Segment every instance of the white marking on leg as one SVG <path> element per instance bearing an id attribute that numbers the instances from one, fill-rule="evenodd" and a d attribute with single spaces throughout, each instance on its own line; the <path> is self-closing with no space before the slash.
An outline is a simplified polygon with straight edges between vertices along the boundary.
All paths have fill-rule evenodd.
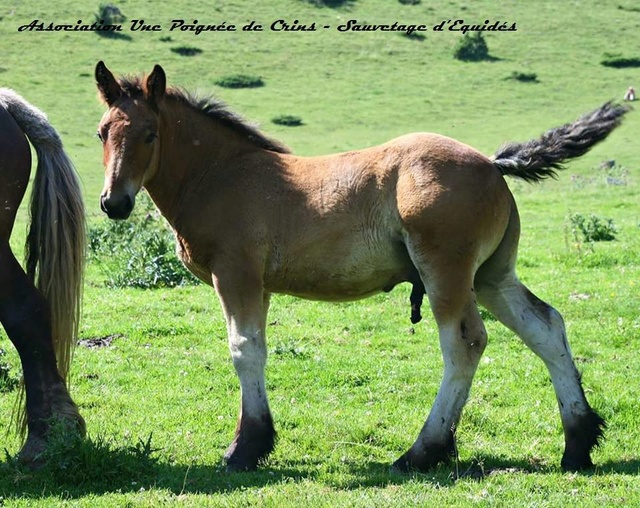
<path id="1" fill-rule="evenodd" d="M 267 356 L 266 341 L 266 319 L 269 306 L 270 295 L 264 292 L 259 277 L 252 277 L 252 272 L 247 269 L 255 264 L 245 259 L 239 268 L 231 269 L 226 264 L 222 263 L 224 278 L 212 273 L 212 279 L 224 311 L 226 321 L 230 354 L 241 385 L 241 417 L 255 419 L 262 421 L 264 417 L 270 415 L 267 398 L 265 382 L 265 369 Z"/>
<path id="2" fill-rule="evenodd" d="M 443 444 L 449 442 L 450 437 L 457 424 L 464 406 L 467 400 L 475 373 L 486 343 L 486 331 L 474 305 L 469 305 L 463 321 L 457 320 L 439 326 L 440 342 L 444 363 L 444 373 L 441 385 L 431 411 L 416 443 L 424 449 L 431 443 Z M 462 331 L 462 327 L 466 327 L 464 335 Z"/>
<path id="3" fill-rule="evenodd" d="M 265 370 L 267 354 L 264 330 L 258 327 L 250 326 L 239 328 L 233 319 L 229 327 L 229 347 L 234 366 L 240 381 L 243 417 L 259 418 L 269 412 L 265 381 Z"/>
<path id="4" fill-rule="evenodd" d="M 577 417 L 587 414 L 590 410 L 580 383 L 580 376 L 575 366 L 567 339 L 563 320 L 560 314 L 552 307 L 540 300 L 531 293 L 514 277 L 512 281 L 497 288 L 481 290 L 481 301 L 506 326 L 516 333 L 535 354 L 543 360 L 550 374 L 558 402 L 562 420 L 565 429 L 576 421 Z"/>

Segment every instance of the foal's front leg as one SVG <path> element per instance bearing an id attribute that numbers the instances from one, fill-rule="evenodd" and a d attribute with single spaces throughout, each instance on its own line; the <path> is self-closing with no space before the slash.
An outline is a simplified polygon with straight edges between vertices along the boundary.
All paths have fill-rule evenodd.
<path id="1" fill-rule="evenodd" d="M 253 280 L 245 272 L 214 277 L 215 288 L 220 298 L 226 318 L 230 352 L 241 385 L 241 408 L 236 430 L 235 438 L 225 453 L 228 471 L 238 471 L 255 470 L 259 462 L 265 459 L 274 448 L 276 435 L 267 399 L 264 373 L 267 355 L 265 330 L 270 294 L 265 292 L 257 278 Z"/>

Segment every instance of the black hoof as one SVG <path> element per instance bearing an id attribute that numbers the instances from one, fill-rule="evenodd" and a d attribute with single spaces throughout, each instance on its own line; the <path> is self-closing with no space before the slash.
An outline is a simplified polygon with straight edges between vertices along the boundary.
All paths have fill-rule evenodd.
<path id="1" fill-rule="evenodd" d="M 593 468 L 593 464 L 590 455 L 591 450 L 599 444 L 603 436 L 606 423 L 596 412 L 592 410 L 580 417 L 575 425 L 565 431 L 565 439 L 566 443 L 561 465 L 563 470 L 573 472 L 587 470 Z"/>
<path id="2" fill-rule="evenodd" d="M 392 464 L 392 472 L 405 474 L 413 471 L 422 472 L 426 472 L 443 463 L 449 463 L 456 454 L 455 444 L 452 435 L 450 441 L 443 445 L 435 444 L 431 444 L 418 452 L 415 451 L 414 446 L 410 449 Z"/>
<path id="3" fill-rule="evenodd" d="M 579 472 L 592 469 L 594 466 L 588 453 L 582 457 L 563 457 L 561 463 L 561 468 L 566 472 Z"/>
<path id="4" fill-rule="evenodd" d="M 258 464 L 259 460 L 257 460 L 245 457 L 240 457 L 233 455 L 229 456 L 225 453 L 225 459 L 227 463 L 225 470 L 227 473 L 250 472 L 256 471 Z"/>
<path id="5" fill-rule="evenodd" d="M 48 444 L 46 440 L 42 438 L 29 436 L 29 437 L 18 454 L 17 459 L 18 463 L 32 470 L 37 470 L 44 466 L 46 462 L 45 455 L 47 450 Z"/>
<path id="6" fill-rule="evenodd" d="M 37 470 L 44 466 L 49 458 L 53 442 L 53 451 L 62 448 L 72 448 L 81 442 L 86 435 L 86 427 L 84 419 L 77 413 L 41 421 L 32 426 L 38 430 L 30 429 L 26 440 L 16 458 L 19 463 L 33 470 Z"/>
<path id="7" fill-rule="evenodd" d="M 227 464 L 226 472 L 238 472 L 255 471 L 259 464 L 263 463 L 275 447 L 276 435 L 270 414 L 260 419 L 242 418 L 234 440 L 225 453 L 224 458 Z"/>

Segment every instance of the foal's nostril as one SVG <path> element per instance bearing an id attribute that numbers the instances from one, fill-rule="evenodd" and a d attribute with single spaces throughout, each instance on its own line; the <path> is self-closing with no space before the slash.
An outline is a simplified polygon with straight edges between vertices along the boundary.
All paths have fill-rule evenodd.
<path id="1" fill-rule="evenodd" d="M 100 202 L 101 210 L 107 214 L 110 219 L 127 219 L 134 207 L 134 200 L 129 195 L 125 195 L 120 200 L 116 201 L 112 198 L 101 197 Z"/>
<path id="2" fill-rule="evenodd" d="M 128 195 L 126 195 L 123 200 L 121 207 L 122 207 L 122 212 L 126 214 L 125 218 L 129 216 L 132 211 L 134 206 L 134 202 L 132 198 Z"/>

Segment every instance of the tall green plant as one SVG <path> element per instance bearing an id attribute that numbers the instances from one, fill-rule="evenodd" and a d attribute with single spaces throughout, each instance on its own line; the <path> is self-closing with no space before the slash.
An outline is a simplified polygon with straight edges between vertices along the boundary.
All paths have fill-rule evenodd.
<path id="1" fill-rule="evenodd" d="M 580 213 L 574 213 L 567 217 L 571 234 L 573 238 L 574 244 L 580 254 L 581 253 L 583 244 L 587 246 L 588 252 L 594 253 L 594 242 L 611 241 L 616 239 L 618 230 L 612 219 L 608 218 L 600 218 L 593 214 L 588 215 L 584 215 Z"/>
<path id="2" fill-rule="evenodd" d="M 148 289 L 162 287 L 172 287 L 198 283 L 197 279 L 187 271 L 175 254 L 174 239 L 162 218 L 147 195 L 143 193 L 138 196 L 136 207 L 131 217 L 125 221 L 105 221 L 89 229 L 89 250 L 90 260 L 98 265 L 105 277 L 105 284 L 109 287 L 118 288 L 131 287 Z"/>

